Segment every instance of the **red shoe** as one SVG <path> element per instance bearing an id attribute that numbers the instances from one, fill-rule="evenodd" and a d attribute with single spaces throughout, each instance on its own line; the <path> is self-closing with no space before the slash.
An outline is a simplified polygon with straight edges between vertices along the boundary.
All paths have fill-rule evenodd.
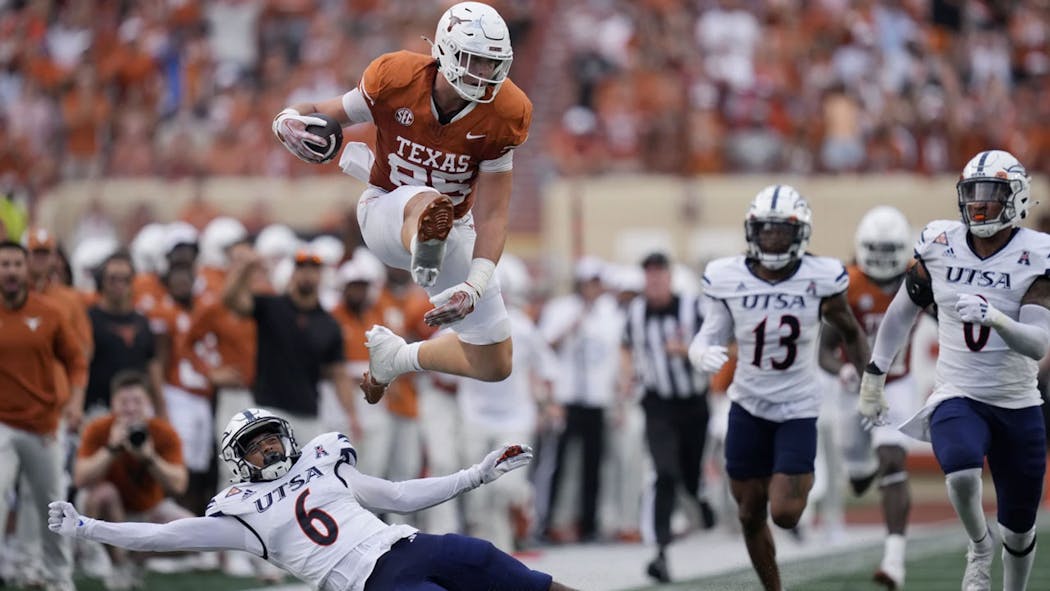
<path id="1" fill-rule="evenodd" d="M 423 287 L 431 287 L 438 277 L 445 250 L 445 242 L 452 228 L 454 220 L 454 211 L 452 202 L 448 197 L 441 195 L 428 204 L 420 216 L 416 235 L 412 243 L 411 271 L 415 282 Z"/>

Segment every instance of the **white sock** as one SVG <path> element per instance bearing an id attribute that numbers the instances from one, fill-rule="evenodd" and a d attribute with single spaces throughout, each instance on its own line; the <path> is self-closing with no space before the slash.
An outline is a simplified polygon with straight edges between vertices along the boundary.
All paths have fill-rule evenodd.
<path id="1" fill-rule="evenodd" d="M 991 544 L 991 539 L 985 539 L 988 534 L 988 529 L 982 505 L 982 496 L 983 484 L 981 478 L 981 468 L 972 468 L 951 473 L 946 476 L 946 481 L 948 496 L 970 539 L 983 545 Z"/>
<path id="2" fill-rule="evenodd" d="M 1002 555 L 1004 567 L 1004 591 L 1024 591 L 1034 562 L 1036 546 L 1036 532 L 1034 527 L 1025 533 L 1016 533 L 999 523 L 999 529 L 1002 535 L 1003 543 Z"/>
<path id="3" fill-rule="evenodd" d="M 399 373 L 405 373 L 423 370 L 419 363 L 419 348 L 422 342 L 414 342 L 400 349 L 395 356 L 395 361 L 396 367 Z"/>
<path id="4" fill-rule="evenodd" d="M 884 544 L 884 562 L 890 562 L 903 564 L 905 555 L 906 539 L 904 535 L 898 534 L 889 534 L 886 538 Z"/>

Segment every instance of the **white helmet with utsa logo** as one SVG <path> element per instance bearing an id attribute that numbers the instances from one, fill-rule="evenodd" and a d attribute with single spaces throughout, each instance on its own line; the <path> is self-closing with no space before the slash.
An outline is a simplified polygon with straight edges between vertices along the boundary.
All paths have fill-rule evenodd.
<path id="1" fill-rule="evenodd" d="M 766 268 L 774 270 L 783 268 L 792 262 L 801 258 L 807 247 L 811 232 L 812 213 L 805 199 L 793 187 L 786 185 L 771 185 L 761 190 L 752 201 L 745 222 L 745 234 L 748 246 L 747 257 L 756 260 Z M 774 229 L 778 226 L 790 226 L 793 231 L 790 244 L 780 252 L 764 251 L 759 239 L 763 230 Z"/>
<path id="2" fill-rule="evenodd" d="M 228 423 L 220 441 L 220 456 L 234 475 L 232 482 L 248 482 L 271 481 L 286 475 L 301 454 L 291 426 L 286 420 L 266 410 L 254 408 L 248 408 L 234 415 Z M 284 449 L 283 454 L 272 454 L 264 458 L 264 467 L 258 467 L 245 460 L 247 446 L 251 439 L 261 433 L 274 433 L 280 438 Z"/>
<path id="3" fill-rule="evenodd" d="M 897 277 L 904 273 L 912 256 L 912 237 L 909 222 L 902 212 L 892 206 L 879 206 L 872 209 L 865 214 L 858 225 L 855 237 L 855 255 L 858 266 L 865 275 L 877 281 L 886 281 Z"/>
<path id="4" fill-rule="evenodd" d="M 477 2 L 461 2 L 450 7 L 439 20 L 432 46 L 432 56 L 438 60 L 438 68 L 459 95 L 468 101 L 486 103 L 493 100 L 507 77 L 513 57 L 509 31 L 503 19 L 493 7 Z M 480 67 L 491 66 L 491 72 L 482 72 Z"/>
<path id="5" fill-rule="evenodd" d="M 977 154 L 966 164 L 957 184 L 958 203 L 963 222 L 967 224 L 971 233 L 979 237 L 989 237 L 1005 228 L 1018 225 L 1027 215 L 1027 210 L 1034 205 L 1030 198 L 1030 179 L 1024 166 L 1010 153 L 1002 150 L 989 150 Z M 1002 204 L 1002 211 L 996 219 L 970 219 L 967 204 L 982 201 L 996 202 Z"/>

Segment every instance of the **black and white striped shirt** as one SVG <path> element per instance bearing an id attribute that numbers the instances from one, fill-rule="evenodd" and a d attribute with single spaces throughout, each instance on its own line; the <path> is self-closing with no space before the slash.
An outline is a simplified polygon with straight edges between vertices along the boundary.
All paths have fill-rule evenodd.
<path id="1" fill-rule="evenodd" d="M 667 355 L 667 345 L 668 341 L 678 341 L 687 347 L 700 329 L 704 315 L 702 298 L 690 295 L 674 295 L 667 306 L 660 308 L 651 307 L 643 296 L 638 296 L 628 306 L 623 345 L 631 351 L 635 371 L 646 396 L 654 396 L 664 399 L 683 399 L 706 394 L 708 379 L 694 370 L 687 357 L 683 355 Z"/>

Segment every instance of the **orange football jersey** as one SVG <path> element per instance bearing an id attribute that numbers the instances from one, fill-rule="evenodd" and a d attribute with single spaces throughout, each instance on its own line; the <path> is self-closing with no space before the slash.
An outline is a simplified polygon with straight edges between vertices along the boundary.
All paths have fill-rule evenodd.
<path id="1" fill-rule="evenodd" d="M 855 264 L 848 267 L 850 281 L 847 293 L 847 298 L 851 309 L 869 338 L 869 342 L 873 343 L 879 327 L 888 307 L 896 294 L 896 290 L 889 292 L 884 291 L 879 285 L 869 278 Z M 908 343 L 895 359 L 887 373 L 888 381 L 908 375 L 910 368 L 910 338 Z"/>
<path id="2" fill-rule="evenodd" d="M 406 50 L 382 55 L 373 61 L 364 72 L 359 86 L 371 111 L 376 129 L 375 162 L 371 169 L 370 184 L 389 191 L 404 185 L 429 186 L 450 197 L 455 205 L 455 214 L 458 219 L 470 211 L 473 201 L 472 189 L 482 161 L 496 159 L 526 140 L 532 114 L 532 105 L 526 95 L 509 79 L 505 81 L 492 103 L 474 103 L 446 125 L 439 123 L 430 96 L 438 72 L 436 59 Z"/>

